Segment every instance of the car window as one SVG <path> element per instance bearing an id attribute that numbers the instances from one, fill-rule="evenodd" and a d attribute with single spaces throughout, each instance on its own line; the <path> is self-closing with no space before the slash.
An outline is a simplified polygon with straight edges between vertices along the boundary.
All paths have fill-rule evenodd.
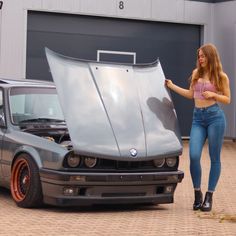
<path id="1" fill-rule="evenodd" d="M 32 119 L 43 119 L 41 118 L 53 119 L 64 120 L 64 119 L 58 99 L 58 97 L 55 89 L 47 88 L 12 88 L 10 92 L 10 111 L 12 118 L 13 123 L 17 124 L 20 122 L 26 121 Z"/>

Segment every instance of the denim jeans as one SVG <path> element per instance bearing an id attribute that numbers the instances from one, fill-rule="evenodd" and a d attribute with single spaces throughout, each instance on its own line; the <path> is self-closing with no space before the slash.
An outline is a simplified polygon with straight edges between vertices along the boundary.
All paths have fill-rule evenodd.
<path id="1" fill-rule="evenodd" d="M 190 145 L 189 149 L 190 161 L 190 171 L 194 188 L 201 188 L 201 177 L 202 173 L 200 160 L 203 146 L 207 138 L 208 140 L 208 146 L 211 164 L 209 176 L 208 191 L 214 191 L 220 176 L 221 168 L 220 156 L 224 135 L 226 125 L 226 121 L 224 113 L 222 109 L 216 104 L 213 105 L 205 108 L 194 108 L 193 114 L 193 118 L 190 136 Z"/>

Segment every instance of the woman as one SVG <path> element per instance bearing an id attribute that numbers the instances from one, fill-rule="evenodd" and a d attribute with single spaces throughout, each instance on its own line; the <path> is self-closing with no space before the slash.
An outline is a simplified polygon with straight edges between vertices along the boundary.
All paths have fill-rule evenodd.
<path id="1" fill-rule="evenodd" d="M 223 141 L 226 122 L 224 113 L 217 103 L 230 104 L 230 94 L 229 79 L 222 69 L 222 65 L 216 47 L 211 44 L 205 44 L 197 50 L 197 64 L 195 69 L 193 70 L 189 89 L 182 88 L 176 85 L 170 80 L 166 80 L 166 86 L 175 92 L 189 99 L 194 99 L 195 105 L 191 130 L 190 135 L 189 151 L 190 157 L 190 171 L 194 189 L 195 199 L 193 205 L 193 210 L 211 211 L 213 199 L 212 198 L 220 175 L 221 169 L 220 154 Z M 201 188 L 201 166 L 200 162 L 202 149 L 207 138 L 208 140 L 209 150 L 211 165 L 209 176 L 208 189 L 205 195 L 204 203 Z"/>

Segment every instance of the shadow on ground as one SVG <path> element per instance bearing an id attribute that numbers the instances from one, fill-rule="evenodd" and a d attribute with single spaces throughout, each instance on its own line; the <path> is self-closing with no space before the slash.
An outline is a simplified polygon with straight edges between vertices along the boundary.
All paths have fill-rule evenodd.
<path id="1" fill-rule="evenodd" d="M 44 205 L 39 208 L 33 208 L 30 210 L 38 210 L 47 212 L 68 213 L 77 213 L 75 212 L 84 213 L 91 213 L 98 212 L 96 213 L 103 212 L 123 212 L 138 211 L 143 210 L 141 211 L 150 210 L 156 210 L 163 211 L 167 210 L 166 205 L 148 204 L 111 204 L 107 205 L 103 204 L 105 205 L 98 205 L 74 207 L 59 207 L 48 205 Z M 0 198 L 4 198 L 4 199 L 12 201 L 10 190 L 0 187 Z"/>

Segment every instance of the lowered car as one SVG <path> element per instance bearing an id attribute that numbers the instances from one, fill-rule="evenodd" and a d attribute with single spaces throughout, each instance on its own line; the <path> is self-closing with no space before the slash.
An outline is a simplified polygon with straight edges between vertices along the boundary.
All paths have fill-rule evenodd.
<path id="1" fill-rule="evenodd" d="M 0 186 L 10 188 L 12 197 L 19 207 L 37 207 L 43 204 L 49 204 L 59 206 L 75 206 L 101 204 L 120 204 L 147 203 L 158 204 L 174 202 L 174 194 L 177 184 L 183 180 L 184 173 L 178 169 L 179 157 L 182 153 L 182 145 L 176 113 L 170 96 L 164 85 L 164 76 L 159 60 L 151 64 L 119 64 L 80 60 L 63 56 L 46 49 L 46 53 L 54 83 L 50 82 L 31 80 L 18 80 L 0 79 Z"/>

